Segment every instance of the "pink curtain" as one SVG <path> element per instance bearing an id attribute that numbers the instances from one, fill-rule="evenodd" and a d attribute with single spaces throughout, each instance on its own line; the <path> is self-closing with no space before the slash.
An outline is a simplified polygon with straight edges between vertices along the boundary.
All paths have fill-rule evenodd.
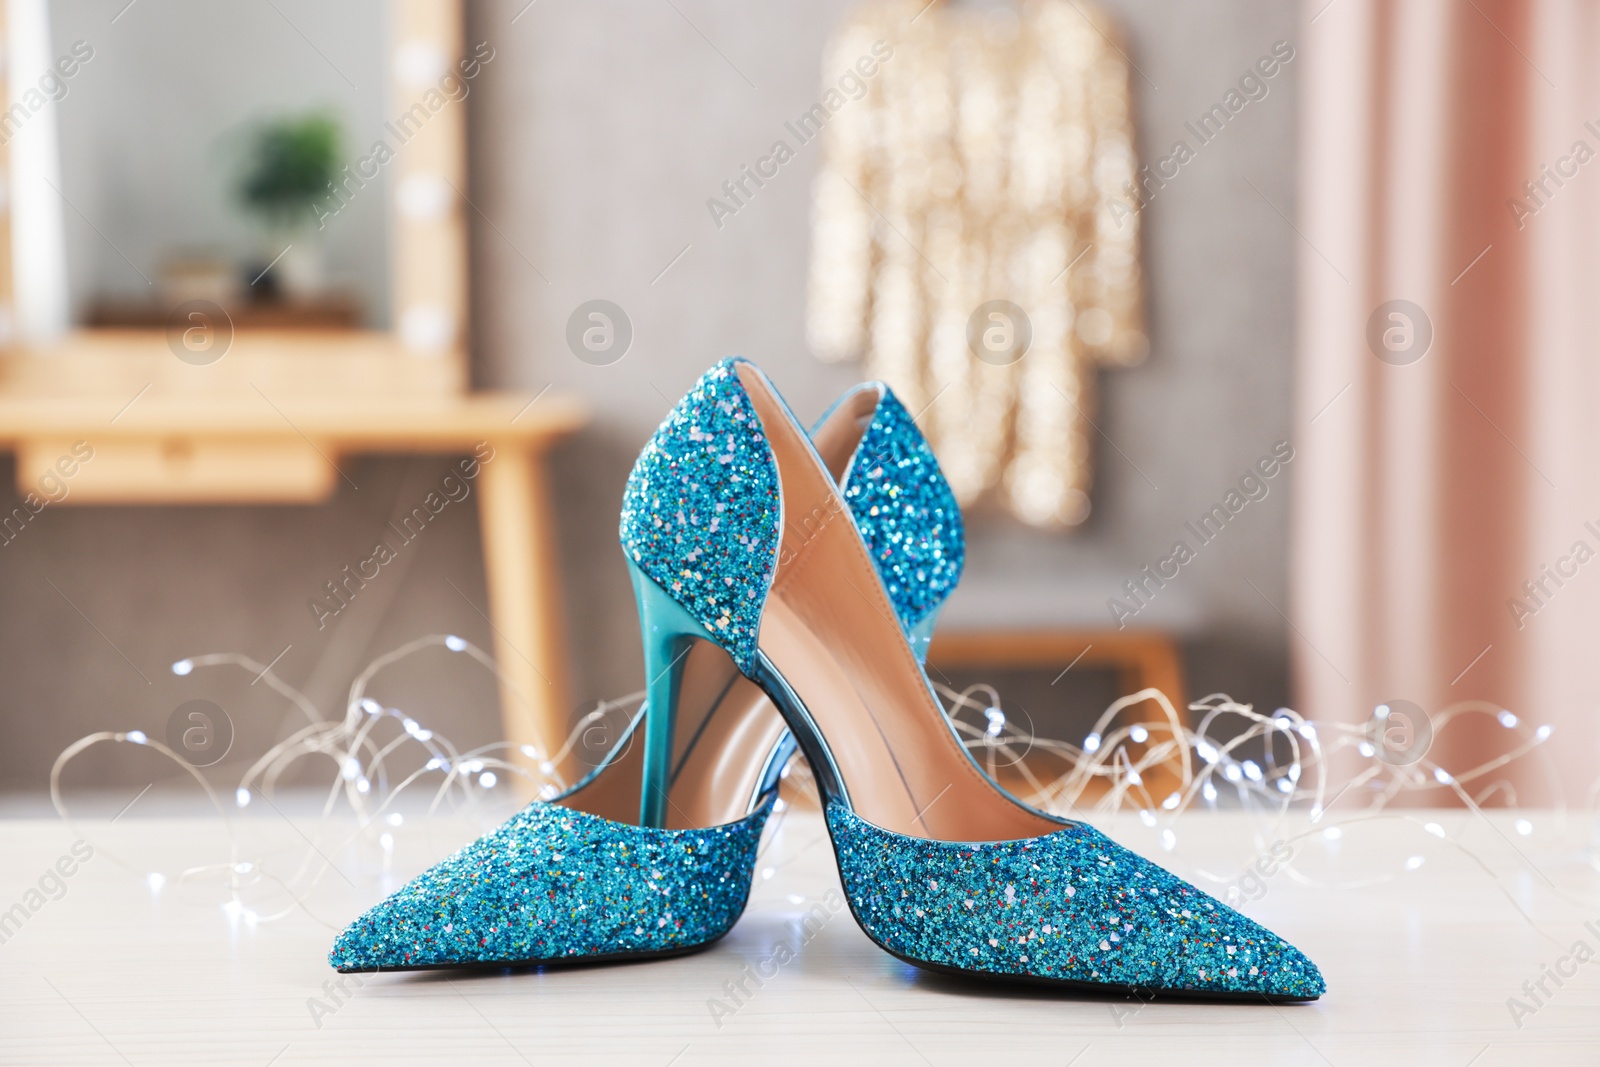
<path id="1" fill-rule="evenodd" d="M 1408 699 L 1433 715 L 1459 700 L 1485 700 L 1518 715 L 1519 728 L 1506 730 L 1493 715 L 1472 715 L 1441 733 L 1427 759 L 1457 772 L 1513 748 L 1523 726 L 1551 725 L 1549 753 L 1568 801 L 1588 796 L 1600 765 L 1600 362 L 1600 6 L 1581 0 L 1332 0 L 1313 0 L 1306 9 L 1301 197 L 1300 320 L 1292 615 L 1298 706 L 1313 718 L 1365 722 L 1382 701 Z M 1553 801 L 1551 764 L 1525 757 L 1506 772 L 1520 805 Z M 1446 804 L 1452 797 L 1441 788 L 1421 799 Z"/>

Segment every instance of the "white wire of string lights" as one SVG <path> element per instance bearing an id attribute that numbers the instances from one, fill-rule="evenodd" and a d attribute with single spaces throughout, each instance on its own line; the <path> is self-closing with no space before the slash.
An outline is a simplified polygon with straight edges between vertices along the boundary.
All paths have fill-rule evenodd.
<path id="1" fill-rule="evenodd" d="M 1486 801 L 1516 807 L 1516 791 L 1500 771 L 1519 759 L 1538 759 L 1555 775 L 1544 751 L 1551 727 L 1526 723 L 1510 711 L 1482 701 L 1460 702 L 1431 715 L 1403 702 L 1378 706 L 1367 724 L 1313 723 L 1287 707 L 1266 715 L 1217 693 L 1191 704 L 1186 718 L 1159 689 L 1146 689 L 1114 700 L 1079 744 L 1042 736 L 1017 727 L 992 685 L 974 685 L 960 691 L 936 684 L 954 729 L 980 766 L 1023 801 L 1059 816 L 1096 821 L 1132 812 L 1168 852 L 1177 849 L 1187 813 L 1198 809 L 1239 811 L 1256 848 L 1269 841 L 1293 854 L 1297 844 L 1318 834 L 1331 841 L 1365 820 L 1406 818 L 1437 839 L 1449 838 L 1439 822 L 1394 802 L 1443 788 L 1475 818 L 1487 820 Z M 462 654 L 499 678 L 492 657 L 460 636 L 435 634 L 415 639 L 374 660 L 352 681 L 341 716 L 330 719 L 268 666 L 235 652 L 193 656 L 171 665 L 178 677 L 213 668 L 236 668 L 264 682 L 307 720 L 252 762 L 226 798 L 185 755 L 138 730 L 93 732 L 64 749 L 51 771 L 51 800 L 64 820 L 73 821 L 60 784 L 65 767 L 85 750 L 101 744 L 142 746 L 163 755 L 195 781 L 228 831 L 228 858 L 182 871 L 179 880 L 223 885 L 229 913 L 262 922 L 306 906 L 307 896 L 336 868 L 330 856 L 354 844 L 373 848 L 386 861 L 405 822 L 396 805 L 404 794 L 421 792 L 427 812 L 479 813 L 479 801 L 492 794 L 509 797 L 513 778 L 526 780 L 525 793 L 547 801 L 575 785 L 562 772 L 596 729 L 608 740 L 643 713 L 643 691 L 600 703 L 579 718 L 555 752 L 502 740 L 462 751 L 434 728 L 367 695 L 378 673 L 430 648 Z M 334 837 L 305 838 L 303 852 L 287 871 L 269 874 L 260 856 L 244 856 L 233 816 L 258 798 L 271 807 L 285 773 L 305 761 L 326 763 L 329 777 L 320 806 L 321 823 Z M 1445 730 L 1489 728 L 1505 739 L 1500 754 L 1475 767 L 1451 770 L 1430 758 L 1432 744 Z M 1413 855 L 1386 870 L 1332 881 L 1310 877 L 1291 861 L 1283 869 L 1296 881 L 1357 887 L 1396 878 L 1422 861 Z M 784 772 L 784 793 L 767 836 L 768 844 L 797 798 L 809 791 L 810 773 L 799 761 Z M 270 882 L 280 894 L 277 906 L 257 910 L 251 889 Z M 1227 885 L 1227 896 L 1238 897 L 1237 873 L 1200 871 L 1202 876 Z M 1529 820 L 1512 822 L 1516 835 L 1531 833 Z M 1488 873 L 1486 860 L 1452 841 Z"/>

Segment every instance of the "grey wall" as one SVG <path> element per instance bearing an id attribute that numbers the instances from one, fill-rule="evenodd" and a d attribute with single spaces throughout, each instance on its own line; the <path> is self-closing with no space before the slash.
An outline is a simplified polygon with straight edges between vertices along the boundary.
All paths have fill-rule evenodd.
<path id="1" fill-rule="evenodd" d="M 484 0 L 470 4 L 469 41 L 488 40 L 498 51 L 470 98 L 474 238 L 476 375 L 481 385 L 539 389 L 550 382 L 588 397 L 597 419 L 554 459 L 577 703 L 637 688 L 640 661 L 627 581 L 615 543 L 616 508 L 631 458 L 670 405 L 716 357 L 742 352 L 764 363 L 803 419 L 816 415 L 856 372 L 815 362 L 803 348 L 808 196 L 816 155 L 808 148 L 719 232 L 703 205 L 724 179 L 765 150 L 787 119 L 816 101 L 822 43 L 847 5 L 837 0 L 746 5 L 689 0 L 582 5 L 565 0 Z M 51 508 L 0 555 L 0 594 L 11 609 L 0 649 L 7 744 L 0 747 L 0 786 L 37 788 L 57 750 L 106 722 L 160 728 L 177 702 L 195 694 L 244 709 L 251 756 L 287 721 L 245 678 L 173 679 L 163 665 L 187 653 L 228 648 L 268 659 L 292 643 L 279 667 L 329 705 L 369 656 L 424 631 L 454 631 L 487 644 L 486 628 L 467 600 L 484 603 L 475 516 L 458 507 L 420 541 L 409 569 L 318 633 L 303 601 L 443 471 L 422 461 L 368 463 L 325 508 L 140 510 Z M 1144 367 L 1104 374 L 1098 480 L 1094 518 L 1074 536 L 1036 534 L 999 519 L 972 522 L 969 574 L 946 616 L 954 623 L 1109 625 L 1105 602 L 1142 566 L 1165 555 L 1185 522 L 1212 506 L 1275 441 L 1288 438 L 1295 233 L 1280 214 L 1293 216 L 1297 65 L 1292 61 L 1152 202 L 1145 215 L 1152 353 Z M 1138 617 L 1180 631 L 1194 693 L 1221 689 L 1271 707 L 1288 698 L 1284 607 L 1289 466 L 1264 500 L 1249 505 Z M 1218 101 L 1276 39 L 1296 40 L 1296 6 L 1287 0 L 1229 0 L 1197 5 L 1124 0 L 1109 4 L 1127 27 L 1145 159 L 1164 155 L 1189 121 Z M 387 682 L 384 699 L 424 712 L 462 742 L 493 736 L 496 711 L 490 681 L 440 653 Z M 563 345 L 564 322 L 578 303 L 599 297 L 621 304 L 637 331 L 631 352 L 610 368 L 582 364 Z M 1038 717 L 1064 731 L 1079 729 L 1100 707 L 1062 702 Z M 148 781 L 121 753 L 84 768 L 106 780 Z M 147 686 L 111 643 L 152 680 Z"/>
<path id="2" fill-rule="evenodd" d="M 560 464 L 574 600 L 573 618 L 578 647 L 617 649 L 616 657 L 583 663 L 584 686 L 603 693 L 630 689 L 638 671 L 623 575 L 608 535 L 631 452 L 694 378 L 713 359 L 738 351 L 764 362 L 804 419 L 817 415 L 854 370 L 815 362 L 802 343 L 809 184 L 817 161 L 812 145 L 718 231 L 704 205 L 723 180 L 760 154 L 818 94 L 820 49 L 846 3 L 766 5 L 764 9 L 705 3 L 671 5 L 626 4 L 627 17 L 599 19 L 589 7 L 540 3 L 507 29 L 520 3 L 478 6 L 472 34 L 508 43 L 475 114 L 475 176 L 483 208 L 506 237 L 480 226 L 477 259 L 479 322 L 484 383 L 539 388 L 551 381 L 591 397 L 600 418 Z M 970 571 L 945 616 L 952 623 L 1109 625 L 1106 602 L 1130 576 L 1168 553 L 1184 522 L 1208 510 L 1276 441 L 1288 438 L 1296 236 L 1277 210 L 1293 216 L 1297 68 L 1293 61 L 1206 146 L 1183 128 L 1222 98 L 1276 40 L 1296 38 L 1296 7 L 1285 0 L 1184 5 L 1126 0 L 1111 5 L 1128 31 L 1144 159 L 1166 155 L 1181 136 L 1197 154 L 1152 201 L 1145 216 L 1152 352 L 1144 367 L 1104 374 L 1101 430 L 1095 515 L 1080 534 L 1050 537 L 999 520 L 973 522 Z M 1289 464 L 1264 500 L 1250 505 L 1137 619 L 1183 632 L 1192 685 L 1275 706 L 1287 699 L 1284 605 Z M 614 367 L 594 368 L 571 358 L 559 336 L 573 307 L 597 296 L 622 304 L 638 331 L 633 351 Z M 659 282 L 652 280 L 686 244 L 691 249 Z"/>

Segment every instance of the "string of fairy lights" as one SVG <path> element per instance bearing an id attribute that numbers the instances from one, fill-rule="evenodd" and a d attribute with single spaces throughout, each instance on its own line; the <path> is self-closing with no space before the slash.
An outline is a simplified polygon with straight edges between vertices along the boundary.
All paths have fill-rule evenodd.
<path id="1" fill-rule="evenodd" d="M 988 774 L 1026 803 L 1059 816 L 1102 822 L 1131 812 L 1168 852 L 1178 848 L 1183 816 L 1195 808 L 1245 813 L 1240 832 L 1287 847 L 1319 835 L 1334 841 L 1352 824 L 1383 818 L 1409 819 L 1437 839 L 1450 836 L 1423 811 L 1395 804 L 1401 797 L 1444 788 L 1475 818 L 1487 820 L 1485 803 L 1516 807 L 1516 792 L 1502 771 L 1520 759 L 1540 760 L 1544 776 L 1556 775 L 1545 748 L 1552 731 L 1487 702 L 1464 701 L 1417 720 L 1421 709 L 1379 706 L 1368 724 L 1314 723 L 1285 707 L 1266 715 L 1217 693 L 1189 705 L 1186 718 L 1159 689 L 1147 689 L 1113 701 L 1078 744 L 1038 735 L 1010 719 L 995 688 L 979 684 L 961 690 L 935 685 L 958 737 Z M 492 797 L 500 808 L 526 792 L 510 788 L 517 777 L 543 802 L 576 785 L 562 768 L 599 765 L 592 752 L 571 758 L 595 734 L 620 737 L 643 710 L 643 691 L 599 703 L 580 717 L 554 752 L 502 740 L 464 750 L 418 718 L 369 696 L 373 681 L 387 668 L 433 648 L 463 655 L 498 678 L 493 658 L 460 636 L 435 634 L 417 638 L 376 659 L 354 678 L 340 716 L 326 718 L 312 701 L 259 662 L 235 652 L 195 656 L 172 664 L 174 675 L 231 667 L 265 683 L 305 719 L 249 765 L 228 796 L 178 751 L 138 730 L 92 732 L 59 754 L 50 774 L 51 802 L 69 824 L 75 822 L 61 785 L 70 762 L 95 745 L 134 745 L 159 753 L 197 784 L 226 830 L 227 854 L 177 873 L 183 886 L 221 888 L 228 915 L 254 923 L 281 918 L 300 908 L 332 926 L 310 905 L 313 890 L 333 876 L 349 879 L 331 857 L 365 853 L 383 880 L 393 881 L 394 836 L 418 825 L 419 797 L 425 817 L 446 813 L 489 822 Z M 285 775 L 303 763 L 326 764 L 328 777 L 312 833 L 297 825 L 305 847 L 285 863 L 280 855 L 248 854 L 241 815 L 257 801 L 283 815 L 275 800 Z M 1430 758 L 1430 742 L 1451 729 L 1498 730 L 1500 754 L 1473 768 L 1452 770 Z M 797 799 L 816 794 L 802 760 L 784 771 L 782 796 L 762 847 L 767 852 Z M 1422 864 L 1412 855 L 1389 870 L 1343 880 L 1346 888 L 1386 881 Z M 1287 875 L 1302 882 L 1320 883 L 1290 862 Z M 169 883 L 165 874 L 145 874 L 153 893 Z M 1533 824 L 1518 817 L 1512 833 L 1527 836 Z M 1488 863 L 1454 839 L 1457 846 L 1488 873 Z M 1222 884 L 1238 874 L 1200 872 Z"/>

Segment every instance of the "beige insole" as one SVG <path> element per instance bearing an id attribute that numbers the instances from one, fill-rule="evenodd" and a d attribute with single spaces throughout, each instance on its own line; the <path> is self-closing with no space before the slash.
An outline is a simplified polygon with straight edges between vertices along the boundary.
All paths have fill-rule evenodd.
<path id="1" fill-rule="evenodd" d="M 711 643 L 697 642 L 686 660 L 677 719 L 667 811 L 667 826 L 674 829 L 718 825 L 744 816 L 768 757 L 786 728 L 781 717 L 760 688 L 739 673 L 726 653 Z M 711 707 L 711 712 L 696 720 L 695 709 Z"/>
<path id="2" fill-rule="evenodd" d="M 674 735 L 671 783 L 668 794 L 666 826 L 671 829 L 690 829 L 721 825 L 744 818 L 768 757 L 786 726 L 763 692 L 739 673 L 726 653 L 712 643 L 696 642 L 686 659 Z M 642 721 L 625 743 L 626 747 L 589 786 L 561 803 L 568 807 L 636 826 L 639 821 L 645 745 L 645 725 Z"/>
<path id="3" fill-rule="evenodd" d="M 848 520 L 796 526 L 788 517 L 843 514 L 837 490 L 762 375 L 747 364 L 738 369 L 778 463 L 785 520 L 779 566 L 761 621 L 759 647 L 801 700 L 826 741 L 855 811 L 869 822 L 898 833 L 944 840 L 979 841 L 1027 838 L 1058 829 L 1060 825 L 1021 806 L 1000 793 L 968 757 L 952 733 L 899 626 L 867 551 Z"/>

